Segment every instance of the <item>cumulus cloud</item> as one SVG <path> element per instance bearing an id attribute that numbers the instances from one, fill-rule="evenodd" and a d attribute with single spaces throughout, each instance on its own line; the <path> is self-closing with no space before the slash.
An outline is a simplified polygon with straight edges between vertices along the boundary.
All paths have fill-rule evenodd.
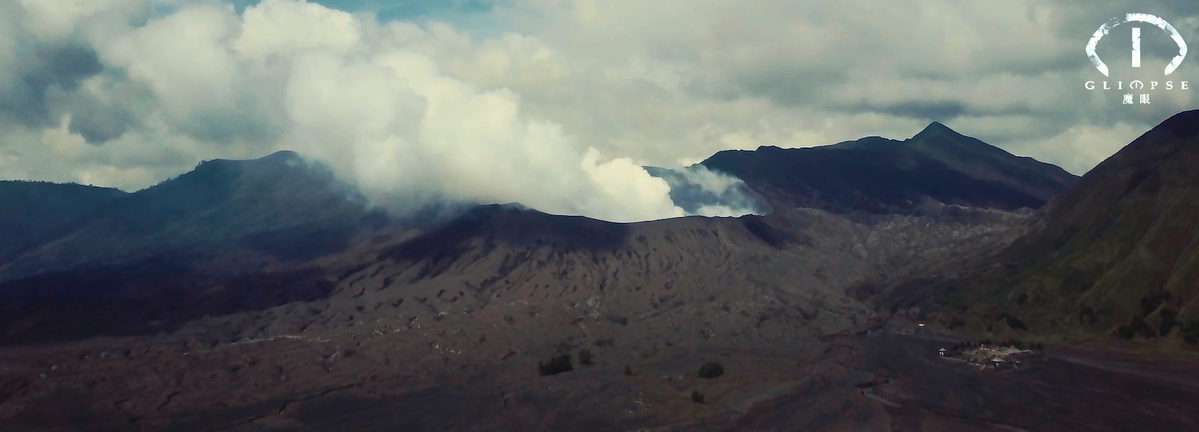
<path id="1" fill-rule="evenodd" d="M 637 221 L 686 215 L 669 197 L 670 186 L 628 158 L 605 155 L 593 147 L 582 146 L 558 124 L 543 118 L 527 118 L 521 111 L 521 96 L 504 87 L 475 84 L 442 72 L 443 61 L 474 70 L 485 85 L 489 74 L 504 74 L 548 57 L 549 50 L 537 41 L 509 34 L 496 41 L 474 44 L 444 24 L 422 28 L 409 23 L 379 24 L 370 18 L 295 0 L 265 0 L 237 15 L 232 8 L 213 3 L 180 4 L 172 12 L 117 31 L 108 28 L 119 15 L 103 12 L 126 7 L 128 2 L 78 4 L 65 1 L 23 5 L 34 21 L 26 31 L 46 40 L 76 35 L 82 54 L 95 68 L 65 77 L 73 82 L 44 86 L 120 106 L 133 94 L 149 96 L 139 118 L 97 121 L 85 102 L 76 102 L 45 113 L 58 116 L 57 123 L 46 125 L 35 149 L 43 157 L 76 165 L 60 175 L 78 181 L 138 188 L 160 178 L 153 169 L 189 163 L 168 157 L 137 163 L 134 153 L 156 145 L 187 153 L 196 158 L 227 157 L 290 148 L 326 162 L 380 204 L 398 211 L 414 210 L 435 200 L 520 203 L 550 213 L 580 214 L 612 221 Z M 475 52 L 459 59 L 437 58 L 438 44 Z M 517 78 L 532 81 L 563 72 L 526 70 Z M 28 170 L 8 169 L 15 157 L 5 155 L 3 167 L 8 174 L 29 175 Z M 152 142 L 165 134 L 187 138 Z M 69 28 L 97 29 L 80 35 Z M 80 114 L 91 123 L 80 126 Z"/>
<path id="2" fill-rule="evenodd" d="M 763 144 L 793 147 L 820 145 L 872 135 L 906 139 L 934 120 L 1009 150 L 1065 166 L 1080 175 L 1106 157 L 1072 151 L 1076 147 L 1112 148 L 1117 137 L 1085 137 L 1106 141 L 1062 144 L 1062 133 L 1081 124 L 1102 129 L 1119 123 L 1146 130 L 1171 114 L 1198 106 L 1194 92 L 1155 93 L 1152 105 L 1121 107 L 1121 94 L 1087 92 L 1084 81 L 1102 79 L 1082 50 L 1093 32 L 1111 17 L 1134 11 L 1165 16 L 1193 45 L 1198 39 L 1199 10 L 1194 3 L 1168 0 L 1141 2 L 1121 1 L 1022 0 L 1007 2 L 934 0 L 879 2 L 866 0 L 808 3 L 773 0 L 752 2 L 663 0 L 647 4 L 630 0 L 596 1 L 519 0 L 508 12 L 515 22 L 577 58 L 605 65 L 601 70 L 578 69 L 570 85 L 596 97 L 603 91 L 622 104 L 621 109 L 592 109 L 592 118 L 563 117 L 564 127 L 619 147 L 621 152 L 654 161 L 701 158 L 724 148 L 754 148 Z M 1129 27 L 1121 27 L 1098 46 L 1113 68 L 1112 80 L 1156 77 L 1177 50 L 1169 37 L 1153 28 L 1144 30 L 1141 71 L 1129 67 Z M 588 99 L 583 98 L 530 107 L 530 111 L 557 110 Z M 1169 77 L 1177 81 L 1192 79 L 1199 69 L 1184 66 Z M 518 88 L 521 94 L 534 100 L 542 87 Z M 979 123 L 1007 123 L 1008 127 L 971 129 Z M 605 82 L 603 87 L 587 86 L 591 82 Z M 613 129 L 612 124 L 637 125 Z"/>
<path id="3" fill-rule="evenodd" d="M 508 0 L 460 23 L 400 20 L 381 22 L 371 13 L 352 13 L 302 0 L 262 0 L 242 9 L 214 0 L 20 0 L 0 5 L 0 177 L 86 182 L 135 190 L 181 173 L 203 159 L 256 157 L 287 148 L 326 161 L 380 204 L 399 209 L 437 200 L 519 203 L 548 212 L 630 221 L 694 214 L 736 215 L 756 209 L 738 181 L 686 166 L 721 150 L 824 145 L 874 134 L 905 139 L 935 120 L 1018 154 L 1034 156 L 1080 174 L 1168 115 L 1197 105 L 1193 92 L 1155 93 L 1152 106 L 1121 106 L 1118 93 L 1086 91 L 1081 84 L 1097 75 L 1082 51 L 1091 33 L 1113 15 L 1134 11 L 1157 14 L 1172 22 L 1188 41 L 1198 41 L 1199 15 L 1192 3 L 1173 1 L 928 1 L 799 3 L 781 0 L 756 1 Z M 1116 32 L 1098 48 L 1117 78 L 1142 74 L 1119 61 L 1129 50 Z M 1145 31 L 1143 64 L 1165 64 L 1174 49 L 1168 38 Z M 680 190 L 695 190 L 716 201 L 682 202 Z M 675 168 L 681 177 L 651 175 L 641 165 Z M 1196 73 L 1188 60 L 1170 79 L 1183 80 Z M 487 33 L 471 30 L 482 21 Z"/>

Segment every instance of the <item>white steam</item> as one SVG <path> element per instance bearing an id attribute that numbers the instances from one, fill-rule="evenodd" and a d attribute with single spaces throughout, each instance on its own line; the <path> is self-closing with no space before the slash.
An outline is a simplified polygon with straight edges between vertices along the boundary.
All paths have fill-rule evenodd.
<path id="1" fill-rule="evenodd" d="M 292 126 L 281 144 L 329 162 L 342 174 L 355 181 L 367 196 L 395 207 L 415 208 L 428 199 L 466 200 L 490 203 L 517 202 L 549 213 L 585 215 L 612 221 L 633 221 L 683 216 L 684 212 L 670 201 L 668 186 L 628 159 L 602 160 L 594 148 L 582 153 L 557 124 L 522 119 L 517 95 L 505 89 L 485 90 L 441 74 L 436 63 L 429 57 L 399 48 L 378 50 L 367 56 L 352 56 L 332 50 L 310 50 L 292 54 L 290 45 L 279 45 L 289 52 L 291 65 L 284 105 Z M 248 10 L 246 15 L 269 16 L 274 7 L 295 7 L 293 2 L 273 1 Z M 275 44 L 255 45 L 242 41 L 241 45 L 256 53 L 270 53 Z M 307 8 L 314 13 L 339 13 L 319 8 Z M 339 20 L 316 18 L 308 25 Z"/>
<path id="2" fill-rule="evenodd" d="M 686 209 L 691 214 L 714 217 L 734 217 L 752 213 L 763 213 L 765 203 L 754 199 L 751 192 L 742 180 L 720 172 L 711 171 L 705 165 L 695 164 L 680 170 L 673 170 L 663 177 L 671 188 L 670 194 L 674 202 Z"/>
<path id="3" fill-rule="evenodd" d="M 400 22 L 383 25 L 368 16 L 358 16 L 300 0 L 265 0 L 238 15 L 226 5 L 183 3 L 167 16 L 153 17 L 144 25 L 112 26 L 113 20 L 98 20 L 84 33 L 106 67 L 118 69 L 153 94 L 159 108 L 143 122 L 211 137 L 217 150 L 197 151 L 208 157 L 229 157 L 239 149 L 251 157 L 286 148 L 328 162 L 341 177 L 356 184 L 369 199 L 397 211 L 411 211 L 438 200 L 496 203 L 516 202 L 548 213 L 582 215 L 620 223 L 683 216 L 688 213 L 672 202 L 667 181 L 649 175 L 637 162 L 581 145 L 558 124 L 522 115 L 520 95 L 504 87 L 484 88 L 442 72 L 433 38 L 454 40 L 455 34 L 444 25 L 419 26 Z M 86 17 L 129 6 L 129 0 L 79 7 L 69 0 L 26 3 L 39 34 L 60 37 Z M 483 74 L 489 67 L 502 73 L 512 55 L 505 47 L 534 61 L 545 61 L 551 53 L 535 40 L 509 35 L 484 45 L 475 62 Z M 721 208 L 700 212 L 723 215 L 746 214 L 744 210 Z M 547 75 L 571 73 L 563 65 L 546 64 Z M 99 93 L 115 91 L 99 81 L 93 84 Z M 60 9 L 73 12 L 64 16 L 48 13 Z"/>
<path id="4" fill-rule="evenodd" d="M 406 40 L 411 33 L 421 31 L 406 24 L 392 24 L 364 37 L 366 25 L 354 16 L 313 4 L 286 0 L 268 0 L 244 11 L 240 37 L 231 40 L 246 73 L 282 74 L 287 84 L 282 102 L 290 125 L 281 145 L 328 161 L 344 176 L 354 180 L 369 198 L 401 208 L 415 208 L 431 198 L 492 203 L 517 202 L 548 213 L 584 215 L 606 220 L 626 222 L 682 216 L 686 213 L 671 201 L 667 182 L 651 176 L 635 162 L 624 158 L 605 160 L 596 148 L 583 149 L 555 123 L 525 119 L 520 112 L 520 96 L 504 88 L 486 90 L 442 73 L 436 60 Z M 273 59 L 291 66 L 273 69 L 262 65 Z M 735 214 L 738 210 L 726 209 L 720 214 Z"/>

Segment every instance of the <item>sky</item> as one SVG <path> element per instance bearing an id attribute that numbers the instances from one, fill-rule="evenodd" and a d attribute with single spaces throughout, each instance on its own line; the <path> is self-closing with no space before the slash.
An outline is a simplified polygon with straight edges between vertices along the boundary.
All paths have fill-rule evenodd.
<path id="1" fill-rule="evenodd" d="M 1098 43 L 1098 54 L 1111 70 L 1106 78 L 1089 60 L 1083 47 L 1104 22 L 1130 12 L 1154 14 L 1170 22 L 1185 42 L 1199 44 L 1199 3 L 1189 0 L 1129 1 L 842 0 L 838 1 L 634 0 L 261 0 L 0 0 L 0 179 L 32 179 L 142 189 L 190 170 L 201 160 L 255 158 L 286 148 L 327 163 L 377 201 L 401 208 L 441 199 L 521 203 L 550 213 L 579 214 L 615 221 L 649 220 L 686 214 L 668 198 L 669 185 L 640 169 L 644 165 L 681 168 L 721 150 L 825 145 L 872 135 L 903 140 L 935 120 L 1018 155 L 1035 157 L 1080 175 L 1168 116 L 1199 105 L 1193 90 L 1178 87 L 1199 75 L 1198 54 L 1189 54 L 1174 73 L 1162 73 L 1179 48 L 1166 32 L 1144 22 L 1120 25 Z M 1160 81 L 1145 104 L 1122 104 L 1123 90 L 1087 90 L 1086 81 L 1135 81 Z M 1141 28 L 1141 68 L 1132 67 L 1131 28 Z M 731 188 L 737 181 L 704 172 L 703 184 Z M 703 215 L 738 215 L 745 209 L 708 208 Z"/>

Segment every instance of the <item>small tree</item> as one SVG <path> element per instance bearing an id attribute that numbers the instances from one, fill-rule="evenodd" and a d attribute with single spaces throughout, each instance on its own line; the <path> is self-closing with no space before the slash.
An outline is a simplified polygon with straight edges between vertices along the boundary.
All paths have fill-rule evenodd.
<path id="1" fill-rule="evenodd" d="M 587 365 L 591 365 L 593 360 L 592 353 L 588 350 L 584 349 L 579 352 L 579 360 L 580 364 Z"/>
<path id="2" fill-rule="evenodd" d="M 704 400 L 704 395 L 696 390 L 692 390 L 694 391 L 691 394 L 691 398 L 694 402 L 703 404 Z"/>
<path id="3" fill-rule="evenodd" d="M 629 366 L 627 365 L 626 364 L 624 371 L 624 375 L 627 376 L 633 376 L 633 372 Z"/>
<path id="4" fill-rule="evenodd" d="M 564 354 L 550 360 L 548 363 L 542 362 L 539 363 L 539 371 L 542 376 L 546 376 L 553 375 L 564 372 L 572 371 L 573 367 L 571 361 L 571 354 Z"/>
<path id="5" fill-rule="evenodd" d="M 723 375 L 723 369 L 722 365 L 716 362 L 709 362 L 700 367 L 697 375 L 701 378 L 705 378 L 709 379 L 718 377 Z"/>

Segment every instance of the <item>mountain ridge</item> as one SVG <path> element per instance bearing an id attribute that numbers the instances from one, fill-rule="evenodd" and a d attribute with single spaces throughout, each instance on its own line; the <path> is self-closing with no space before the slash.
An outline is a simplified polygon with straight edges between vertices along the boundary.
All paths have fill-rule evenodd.
<path id="1" fill-rule="evenodd" d="M 741 179 L 751 188 L 781 205 L 819 208 L 839 213 L 890 213 L 909 214 L 919 211 L 926 196 L 942 203 L 1015 210 L 1022 207 L 1039 208 L 1051 197 L 1071 186 L 1078 178 L 1058 167 L 1029 158 L 1016 156 L 976 139 L 964 136 L 935 121 L 911 139 L 900 141 L 874 136 L 818 147 L 785 149 L 774 146 L 761 146 L 755 151 L 729 150 L 719 152 L 700 163 L 711 170 L 719 171 Z"/>
<path id="2" fill-rule="evenodd" d="M 127 193 L 114 188 L 106 188 L 68 183 L 64 184 L 47 182 L 8 180 L 0 181 L 0 231 L 0 257 L 6 252 L 49 232 L 60 226 L 97 209 Z"/>
<path id="3" fill-rule="evenodd" d="M 368 208 L 366 201 L 355 193 L 352 188 L 336 179 L 328 169 L 308 163 L 294 152 L 283 151 L 250 161 L 214 160 L 201 162 L 194 170 L 137 192 L 126 194 L 55 230 L 45 233 L 22 249 L 9 251 L 0 262 L 0 280 L 11 280 L 50 270 L 65 269 L 81 265 L 114 265 L 148 258 L 156 254 L 233 240 L 246 235 L 307 227 L 311 231 L 342 227 L 385 216 Z"/>

